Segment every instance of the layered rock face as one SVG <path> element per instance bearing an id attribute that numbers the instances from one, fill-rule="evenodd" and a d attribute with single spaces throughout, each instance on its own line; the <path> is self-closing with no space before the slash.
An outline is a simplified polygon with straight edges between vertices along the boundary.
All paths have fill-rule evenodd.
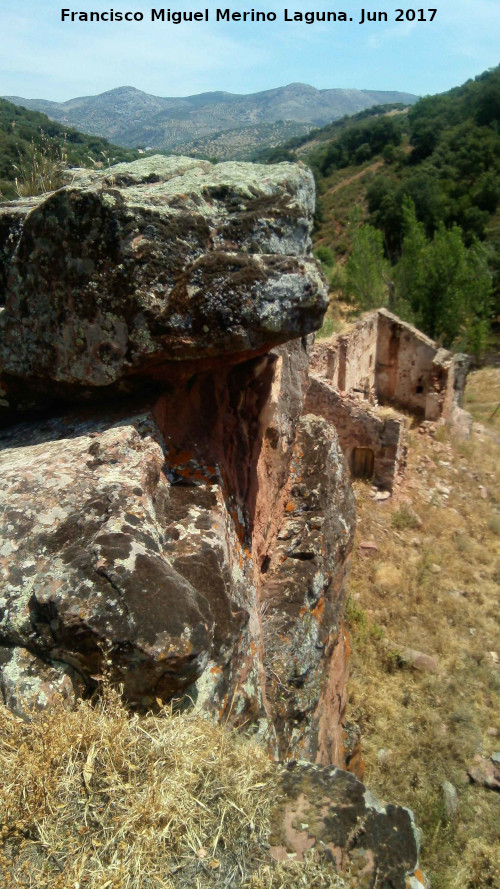
<path id="1" fill-rule="evenodd" d="M 309 333 L 320 325 L 326 302 L 323 280 L 309 254 L 314 195 L 312 175 L 300 166 L 218 165 L 182 158 L 150 158 L 106 172 L 76 171 L 70 184 L 56 193 L 0 208 L 2 309 L 0 317 L 0 351 L 4 432 L 0 459 L 3 517 L 0 635 L 3 697 L 20 713 L 55 699 L 93 691 L 103 674 L 120 685 L 129 704 L 143 709 L 185 694 L 198 707 L 221 718 L 256 727 L 275 756 L 341 764 L 346 638 L 343 626 L 343 585 L 354 525 L 354 500 L 334 428 L 326 420 L 302 413 L 308 381 Z"/>
<path id="2" fill-rule="evenodd" d="M 130 706 L 146 710 L 173 699 L 256 733 L 276 759 L 310 761 L 281 774 L 273 815 L 274 857 L 300 856 L 315 845 L 358 885 L 422 886 L 417 868 L 417 845 L 409 813 L 399 807 L 380 808 L 351 774 L 318 766 L 344 765 L 343 730 L 348 641 L 343 621 L 345 577 L 356 519 L 351 483 L 333 424 L 305 409 L 312 332 L 320 325 L 327 300 L 323 280 L 309 254 L 314 194 L 313 176 L 300 166 L 255 167 L 247 164 L 210 164 L 183 158 L 150 158 L 105 172 L 76 171 L 70 185 L 51 195 L 0 207 L 0 397 L 3 431 L 0 437 L 0 687 L 4 703 L 22 718 L 55 703 L 72 706 L 76 696 L 92 694 L 103 679 L 120 686 Z"/>

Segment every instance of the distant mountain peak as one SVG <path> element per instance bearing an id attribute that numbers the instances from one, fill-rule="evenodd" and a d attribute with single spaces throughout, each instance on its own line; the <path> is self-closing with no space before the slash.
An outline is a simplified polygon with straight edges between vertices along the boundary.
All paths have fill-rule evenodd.
<path id="1" fill-rule="evenodd" d="M 146 146 L 163 150 L 195 150 L 197 143 L 213 136 L 223 137 L 224 132 L 231 132 L 238 143 L 237 130 L 241 128 L 241 142 L 249 137 L 252 126 L 252 147 L 266 147 L 273 138 L 276 145 L 276 124 L 286 122 L 295 124 L 302 133 L 315 126 L 323 126 L 341 117 L 361 111 L 373 105 L 398 102 L 413 103 L 418 97 L 403 93 L 341 89 L 317 89 L 309 84 L 296 82 L 247 95 L 221 91 L 215 91 L 184 97 L 162 97 L 149 94 L 132 86 L 120 86 L 94 96 L 79 97 L 62 103 L 13 97 L 4 97 L 29 109 L 42 111 L 54 120 L 64 123 L 84 132 L 106 137 L 115 143 L 128 147 Z"/>

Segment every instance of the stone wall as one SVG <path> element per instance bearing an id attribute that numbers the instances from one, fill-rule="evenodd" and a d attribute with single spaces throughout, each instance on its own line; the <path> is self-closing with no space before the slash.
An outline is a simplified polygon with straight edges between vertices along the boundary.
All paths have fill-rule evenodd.
<path id="1" fill-rule="evenodd" d="M 313 371 L 328 379 L 335 387 L 341 391 L 358 393 L 367 399 L 373 390 L 374 386 L 377 353 L 378 319 L 377 312 L 365 316 L 362 323 L 356 325 L 348 334 L 340 335 L 329 341 L 318 341 L 315 347 L 311 366 Z"/>
<path id="2" fill-rule="evenodd" d="M 395 405 L 425 418 L 427 398 L 436 382 L 436 369 L 433 362 L 438 350 L 433 341 L 409 325 L 384 310 L 377 312 L 377 355 L 374 383 L 379 400 L 383 403 Z"/>
<path id="3" fill-rule="evenodd" d="M 379 401 L 399 407 L 427 420 L 437 421 L 441 418 L 450 423 L 455 421 L 455 408 L 461 406 L 467 373 L 470 366 L 470 359 L 466 356 L 452 353 L 442 348 L 414 327 L 404 322 L 386 310 L 382 309 L 377 312 L 378 321 L 377 354 L 374 384 Z"/>
<path id="4" fill-rule="evenodd" d="M 441 348 L 431 339 L 411 325 L 384 309 L 363 316 L 348 333 L 339 335 L 328 341 L 319 341 L 315 346 L 311 367 L 313 372 L 331 382 L 339 391 L 359 396 L 368 401 L 392 405 L 424 419 L 437 420 L 441 418 L 453 424 L 457 409 L 462 406 L 466 377 L 471 364 L 468 356 L 454 353 Z"/>
<path id="5" fill-rule="evenodd" d="M 305 405 L 305 410 L 323 417 L 335 426 L 343 453 L 353 476 L 362 475 L 362 467 L 365 462 L 367 475 L 378 486 L 392 490 L 402 478 L 406 462 L 406 443 L 407 419 L 395 414 L 388 416 L 386 412 L 381 412 L 350 394 L 343 395 L 328 381 L 313 376 L 308 389 Z M 369 455 L 372 454 L 373 468 L 369 470 Z M 368 460 L 358 459 L 366 456 Z"/>

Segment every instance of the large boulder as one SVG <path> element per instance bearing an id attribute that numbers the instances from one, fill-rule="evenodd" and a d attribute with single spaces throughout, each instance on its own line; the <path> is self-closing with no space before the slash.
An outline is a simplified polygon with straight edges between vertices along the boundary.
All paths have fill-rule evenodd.
<path id="1" fill-rule="evenodd" d="M 411 811 L 399 805 L 385 805 L 376 800 L 363 784 L 351 774 L 340 769 L 321 768 L 305 762 L 297 762 L 281 770 L 271 820 L 271 855 L 278 861 L 286 861 L 290 858 L 300 861 L 313 849 L 327 861 L 334 862 L 339 876 L 343 876 L 350 889 L 424 889 L 427 884 L 418 862 L 419 846 L 419 832 L 415 825 Z"/>
<path id="2" fill-rule="evenodd" d="M 223 358 L 238 361 L 319 328 L 326 305 L 324 281 L 309 251 L 315 188 L 311 173 L 304 166 L 285 164 L 266 167 L 241 163 L 213 165 L 205 161 L 157 156 L 117 166 L 108 171 L 76 171 L 69 185 L 41 198 L 0 207 L 0 293 L 5 308 L 0 314 L 0 354 L 5 402 L 16 404 L 26 399 L 27 384 L 44 392 L 103 388 L 132 377 L 166 376 L 173 363 Z"/>
<path id="3" fill-rule="evenodd" d="M 162 473 L 164 455 L 153 419 L 146 413 L 111 422 L 93 420 L 76 423 L 55 420 L 36 428 L 21 427 L 6 436 L 0 459 L 1 500 L 5 503 L 1 520 L 0 643 L 25 648 L 47 661 L 63 662 L 75 668 L 89 687 L 107 666 L 113 679 L 123 684 L 127 700 L 137 704 L 150 704 L 155 695 L 165 699 L 197 678 L 205 667 L 212 642 L 213 620 L 207 602 L 164 556 L 165 536 L 161 513 L 169 485 Z"/>

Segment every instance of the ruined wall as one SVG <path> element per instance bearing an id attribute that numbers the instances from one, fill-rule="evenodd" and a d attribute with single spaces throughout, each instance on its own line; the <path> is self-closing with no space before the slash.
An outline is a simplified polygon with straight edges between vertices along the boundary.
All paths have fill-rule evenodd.
<path id="1" fill-rule="evenodd" d="M 373 479 L 374 483 L 391 491 L 403 476 L 406 462 L 406 441 L 407 421 L 403 416 L 388 416 L 379 412 L 353 396 L 340 394 L 329 382 L 313 376 L 310 381 L 304 409 L 323 417 L 335 426 L 339 438 L 339 442 L 351 472 L 354 477 L 363 473 L 357 468 L 365 462 L 366 470 L 366 477 Z M 373 456 L 373 472 L 369 470 L 366 460 L 358 460 L 366 454 L 359 454 L 360 449 L 371 452 Z"/>
<path id="2" fill-rule="evenodd" d="M 353 476 L 373 479 L 374 483 L 392 490 L 404 474 L 406 455 L 405 443 L 407 424 L 404 418 L 379 409 L 378 402 L 402 409 L 422 419 L 436 421 L 442 418 L 466 435 L 470 431 L 471 417 L 461 409 L 466 378 L 470 365 L 469 358 L 440 348 L 422 333 L 383 308 L 362 317 L 349 333 L 315 344 L 311 364 L 312 376 L 306 400 L 306 409 L 324 417 L 336 427 L 343 452 Z"/>
<path id="3" fill-rule="evenodd" d="M 378 399 L 383 403 L 393 404 L 425 417 L 428 396 L 438 381 L 436 374 L 437 370 L 433 363 L 437 350 L 435 343 L 423 334 L 385 310 L 378 311 L 378 337 L 375 385 Z M 436 417 L 426 417 L 431 420 Z"/>
<path id="4" fill-rule="evenodd" d="M 342 391 L 356 392 L 368 398 L 373 390 L 376 364 L 378 320 L 377 313 L 373 313 L 364 317 L 363 322 L 355 326 L 348 334 L 336 336 L 333 340 L 319 341 L 315 344 L 314 352 L 311 363 L 311 370 L 316 374 L 320 375 L 328 380 L 337 388 Z"/>
<path id="5" fill-rule="evenodd" d="M 365 317 L 363 325 L 358 325 L 347 335 L 338 337 L 339 351 L 338 371 L 336 377 L 332 381 L 341 391 L 356 392 L 367 398 L 373 388 L 377 354 L 377 316 L 375 313 Z"/>

